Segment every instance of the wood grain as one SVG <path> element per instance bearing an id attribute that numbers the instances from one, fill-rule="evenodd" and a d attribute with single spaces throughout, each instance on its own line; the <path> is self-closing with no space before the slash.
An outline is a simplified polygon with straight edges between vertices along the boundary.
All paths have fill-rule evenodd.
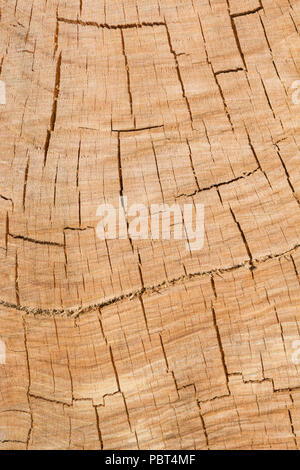
<path id="1" fill-rule="evenodd" d="M 52 0 L 0 0 L 0 78 L 6 85 L 6 103 L 0 105 L 0 339 L 6 347 L 5 363 L 0 363 L 0 449 L 297 449 L 300 445 L 300 365 L 293 359 L 300 329 L 300 107 L 293 86 L 300 77 L 300 0 L 93 0 Z M 184 240 L 100 240 L 96 235 L 98 205 L 108 203 L 117 206 L 120 195 L 128 197 L 128 204 L 205 204 L 205 241 L 202 251 L 187 251 Z"/>

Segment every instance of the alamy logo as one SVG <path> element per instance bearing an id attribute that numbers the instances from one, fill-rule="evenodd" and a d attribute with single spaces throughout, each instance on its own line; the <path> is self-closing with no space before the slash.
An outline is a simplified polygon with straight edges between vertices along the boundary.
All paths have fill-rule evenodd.
<path id="1" fill-rule="evenodd" d="M 117 209 L 111 204 L 101 204 L 97 209 L 96 215 L 103 218 L 97 225 L 96 231 L 98 238 L 102 240 L 109 239 L 124 239 L 129 238 L 133 240 L 144 240 L 148 239 L 157 240 L 169 240 L 173 237 L 174 240 L 186 240 L 186 246 L 187 250 L 192 251 L 201 250 L 204 244 L 204 204 L 184 204 L 183 211 L 180 205 L 174 203 L 173 205 L 163 204 L 152 204 L 149 208 L 143 204 L 136 203 L 128 207 L 127 197 L 119 197 L 119 205 Z"/>

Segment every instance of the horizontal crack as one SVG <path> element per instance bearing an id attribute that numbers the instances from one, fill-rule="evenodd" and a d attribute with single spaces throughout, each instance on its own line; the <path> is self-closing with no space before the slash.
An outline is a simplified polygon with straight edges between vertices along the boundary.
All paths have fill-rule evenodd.
<path id="1" fill-rule="evenodd" d="M 259 167 L 251 171 L 245 173 L 233 179 L 218 183 L 212 184 L 212 185 L 195 190 L 193 193 L 187 194 L 184 193 L 177 196 L 176 195 L 176 199 L 182 197 L 191 197 L 199 193 L 210 190 L 214 188 L 218 188 L 225 185 L 229 185 L 230 184 L 243 179 L 252 175 L 256 173 L 256 172 L 261 169 Z"/>
<path id="2" fill-rule="evenodd" d="M 297 243 L 294 247 L 281 253 L 265 255 L 264 257 L 256 258 L 251 260 L 252 262 L 248 259 L 241 263 L 225 268 L 216 268 L 206 271 L 202 271 L 183 275 L 168 281 L 168 279 L 154 286 L 139 289 L 135 291 L 115 297 L 109 299 L 101 302 L 84 307 L 78 307 L 66 309 L 46 309 L 21 305 L 5 301 L 0 299 L 0 305 L 4 307 L 14 309 L 28 314 L 50 316 L 60 316 L 76 318 L 82 314 L 120 302 L 124 300 L 132 300 L 146 294 L 157 293 L 173 285 L 176 285 L 181 282 L 214 274 L 220 274 L 237 270 L 244 267 L 253 268 L 255 266 L 273 259 L 278 259 L 282 257 L 293 253 L 300 248 L 300 243 Z"/>
<path id="3" fill-rule="evenodd" d="M 245 71 L 245 69 L 241 67 L 237 67 L 239 68 L 231 69 L 221 70 L 217 72 L 215 72 L 215 75 L 226 74 L 231 73 L 235 73 L 239 71 Z"/>
<path id="4" fill-rule="evenodd" d="M 138 23 L 120 24 L 115 24 L 99 23 L 92 21 L 84 21 L 77 19 L 76 20 L 64 18 L 63 17 L 59 17 L 57 18 L 59 22 L 63 22 L 68 24 L 72 24 L 84 26 L 93 26 L 98 28 L 107 29 L 126 29 L 137 28 L 148 27 L 161 26 L 165 26 L 165 22 L 142 22 Z"/>
<path id="5" fill-rule="evenodd" d="M 153 126 L 145 127 L 141 128 L 137 128 L 123 129 L 113 129 L 112 127 L 112 132 L 123 133 L 127 133 L 140 132 L 142 131 L 155 129 L 159 128 L 163 128 L 165 126 L 163 125 L 155 125 Z"/>
<path id="6" fill-rule="evenodd" d="M 256 8 L 255 9 L 246 11 L 244 12 L 232 14 L 230 15 L 232 18 L 236 18 L 238 17 L 251 15 L 256 13 L 264 9 L 262 8 L 264 7 L 260 6 Z"/>
<path id="7" fill-rule="evenodd" d="M 47 245 L 54 246 L 63 247 L 64 245 L 60 243 L 56 242 L 47 241 L 34 239 L 29 237 L 24 237 L 26 236 L 11 234 L 13 233 L 8 233 L 8 234 L 11 238 L 18 239 L 32 243 L 43 245 Z"/>
<path id="8" fill-rule="evenodd" d="M 68 231 L 66 230 L 75 231 L 84 231 L 90 229 L 94 229 L 94 227 L 93 226 L 79 227 L 77 227 L 67 226 L 63 228 L 63 231 Z"/>

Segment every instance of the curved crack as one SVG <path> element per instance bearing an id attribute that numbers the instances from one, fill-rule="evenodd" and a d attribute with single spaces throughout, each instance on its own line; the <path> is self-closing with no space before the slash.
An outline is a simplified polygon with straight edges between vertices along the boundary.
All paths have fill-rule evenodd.
<path id="1" fill-rule="evenodd" d="M 100 308 L 100 309 L 113 304 L 119 303 L 124 300 L 132 300 L 151 293 L 157 293 L 170 287 L 195 278 L 200 278 L 204 276 L 211 276 L 214 274 L 220 274 L 237 270 L 244 267 L 252 269 L 258 265 L 273 259 L 279 259 L 285 256 L 290 255 L 300 248 L 300 243 L 297 243 L 294 247 L 281 253 L 265 255 L 264 257 L 249 259 L 235 265 L 223 268 L 216 268 L 209 270 L 186 274 L 170 280 L 165 280 L 156 285 L 139 289 L 132 292 L 108 299 L 101 302 L 85 306 L 81 306 L 65 309 L 46 309 L 18 304 L 10 302 L 0 299 L 0 306 L 17 310 L 18 311 L 33 315 L 52 316 L 59 316 L 76 318 L 81 315 Z"/>

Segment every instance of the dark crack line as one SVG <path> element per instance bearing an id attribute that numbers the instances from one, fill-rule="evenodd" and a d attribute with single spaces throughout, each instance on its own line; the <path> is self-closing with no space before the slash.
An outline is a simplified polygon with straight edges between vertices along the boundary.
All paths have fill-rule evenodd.
<path id="1" fill-rule="evenodd" d="M 111 128 L 112 132 L 123 133 L 129 133 L 138 132 L 155 129 L 162 128 L 165 126 L 163 125 L 156 125 L 147 127 L 139 128 L 121 129 L 115 129 Z"/>
<path id="2" fill-rule="evenodd" d="M 12 233 L 8 233 L 8 236 L 12 238 L 22 240 L 28 242 L 42 245 L 55 246 L 62 247 L 64 246 L 63 243 L 54 242 L 42 240 L 35 239 L 28 237 L 20 235 L 16 235 Z"/>
<path id="3" fill-rule="evenodd" d="M 139 23 L 117 24 L 99 23 L 92 21 L 83 21 L 79 19 L 73 20 L 74 19 L 69 19 L 62 17 L 58 17 L 58 21 L 63 22 L 68 24 L 72 24 L 84 26 L 91 26 L 95 27 L 99 29 L 114 29 L 112 30 L 121 29 L 127 29 L 147 27 L 164 26 L 165 26 L 165 22 L 143 22 Z"/>
<path id="4" fill-rule="evenodd" d="M 222 343 L 221 336 L 219 328 L 216 317 L 216 314 L 213 306 L 211 306 L 211 308 L 213 320 L 214 327 L 216 332 L 219 349 L 220 350 L 221 360 L 226 380 L 226 386 L 229 393 L 230 393 L 229 387 L 228 382 L 229 384 L 229 380 L 228 378 L 229 376 L 225 358 L 225 352 Z"/>
<path id="5" fill-rule="evenodd" d="M 239 67 L 234 69 L 221 70 L 213 73 L 215 73 L 215 75 L 216 75 L 232 73 L 235 73 L 241 71 L 245 71 L 244 68 Z"/>
<path id="6" fill-rule="evenodd" d="M 124 55 L 126 73 L 127 77 L 127 86 L 129 99 L 130 107 L 130 112 L 132 116 L 133 114 L 133 99 L 131 89 L 131 84 L 129 67 L 128 60 L 125 47 L 125 42 L 123 30 L 121 29 L 120 31 L 121 35 L 122 49 L 123 57 Z"/>
<path id="7" fill-rule="evenodd" d="M 194 192 L 189 194 L 185 194 L 183 193 L 177 196 L 176 195 L 176 199 L 183 197 L 191 197 L 197 194 L 202 192 L 212 190 L 210 189 L 216 188 L 216 189 L 223 186 L 231 184 L 237 181 L 242 180 L 250 176 L 251 176 L 261 169 L 262 168 L 258 167 L 253 170 L 249 172 L 247 172 L 242 175 L 227 181 L 222 182 L 213 184 L 209 186 L 198 189 L 200 190 L 195 190 Z"/>
<path id="8" fill-rule="evenodd" d="M 51 136 L 55 129 L 57 110 L 57 106 L 60 90 L 61 69 L 62 57 L 62 53 L 60 53 L 60 54 L 57 61 L 55 81 L 53 96 L 53 98 L 52 113 L 51 113 L 49 129 L 48 129 L 45 143 L 44 148 L 44 166 L 46 165 L 49 148 L 50 144 Z"/>
<path id="9" fill-rule="evenodd" d="M 251 15 L 256 13 L 262 10 L 263 10 L 263 6 L 260 6 L 252 10 L 250 10 L 243 12 L 234 14 L 230 14 L 231 17 L 234 18 L 245 16 Z"/>
<path id="10" fill-rule="evenodd" d="M 231 25 L 233 32 L 236 44 L 242 60 L 246 71 L 248 70 L 247 67 L 244 54 L 241 46 L 237 30 L 235 23 L 234 18 L 230 13 L 230 9 L 229 0 L 226 0 L 227 4 L 228 13 L 230 18 Z"/>
<path id="11" fill-rule="evenodd" d="M 222 99 L 225 112 L 231 126 L 233 133 L 234 131 L 234 127 L 231 118 L 228 108 L 223 91 L 221 86 L 219 82 L 217 73 L 215 73 L 213 68 L 211 64 L 211 66 L 212 72 L 221 97 Z"/>
<path id="12" fill-rule="evenodd" d="M 276 144 L 273 145 L 277 148 L 277 153 L 283 168 L 287 179 L 287 181 L 292 191 L 293 195 L 293 196 L 300 207 L 300 201 L 297 195 L 293 185 L 291 181 L 290 176 L 284 161 L 282 157 L 281 158 L 280 150 L 279 146 Z"/>
<path id="13" fill-rule="evenodd" d="M 11 308 L 27 314 L 37 315 L 52 316 L 58 315 L 62 316 L 75 318 L 85 313 L 114 304 L 118 303 L 124 300 L 132 300 L 142 295 L 157 293 L 167 288 L 185 281 L 206 276 L 210 276 L 214 274 L 221 274 L 235 271 L 241 268 L 251 267 L 248 259 L 247 259 L 240 263 L 229 267 L 221 268 L 216 268 L 206 271 L 201 271 L 183 275 L 168 281 L 166 280 L 154 286 L 148 287 L 144 287 L 135 291 L 105 300 L 104 301 L 83 307 L 81 306 L 68 309 L 46 309 L 35 307 L 31 307 L 24 305 L 18 305 L 4 300 L 0 300 L 0 305 L 7 308 Z M 260 258 L 256 258 L 252 260 L 253 267 L 256 267 L 262 263 L 264 263 L 274 259 L 279 259 L 285 256 L 290 255 L 300 248 L 300 242 L 290 249 L 280 253 L 266 255 Z"/>
<path id="14" fill-rule="evenodd" d="M 272 112 L 274 119 L 276 119 L 275 113 L 272 107 L 271 102 L 269 97 L 264 83 L 262 78 L 261 77 L 261 82 L 264 92 L 266 99 L 270 109 Z"/>
<path id="15" fill-rule="evenodd" d="M 165 23 L 165 25 L 167 36 L 170 51 L 174 58 L 176 70 L 179 82 L 180 82 L 182 93 L 183 98 L 185 99 L 187 108 L 189 113 L 191 123 L 193 123 L 193 118 L 191 110 L 189 101 L 186 94 L 184 85 L 180 70 L 177 53 L 176 52 L 173 48 L 171 40 L 171 37 L 168 28 L 167 23 Z"/>
<path id="16" fill-rule="evenodd" d="M 229 207 L 230 211 L 234 221 L 237 226 L 240 233 L 249 258 L 249 262 L 251 270 L 252 272 L 254 268 L 253 261 L 253 257 L 249 246 L 244 232 L 241 226 L 241 225 L 237 219 L 231 207 Z"/>

